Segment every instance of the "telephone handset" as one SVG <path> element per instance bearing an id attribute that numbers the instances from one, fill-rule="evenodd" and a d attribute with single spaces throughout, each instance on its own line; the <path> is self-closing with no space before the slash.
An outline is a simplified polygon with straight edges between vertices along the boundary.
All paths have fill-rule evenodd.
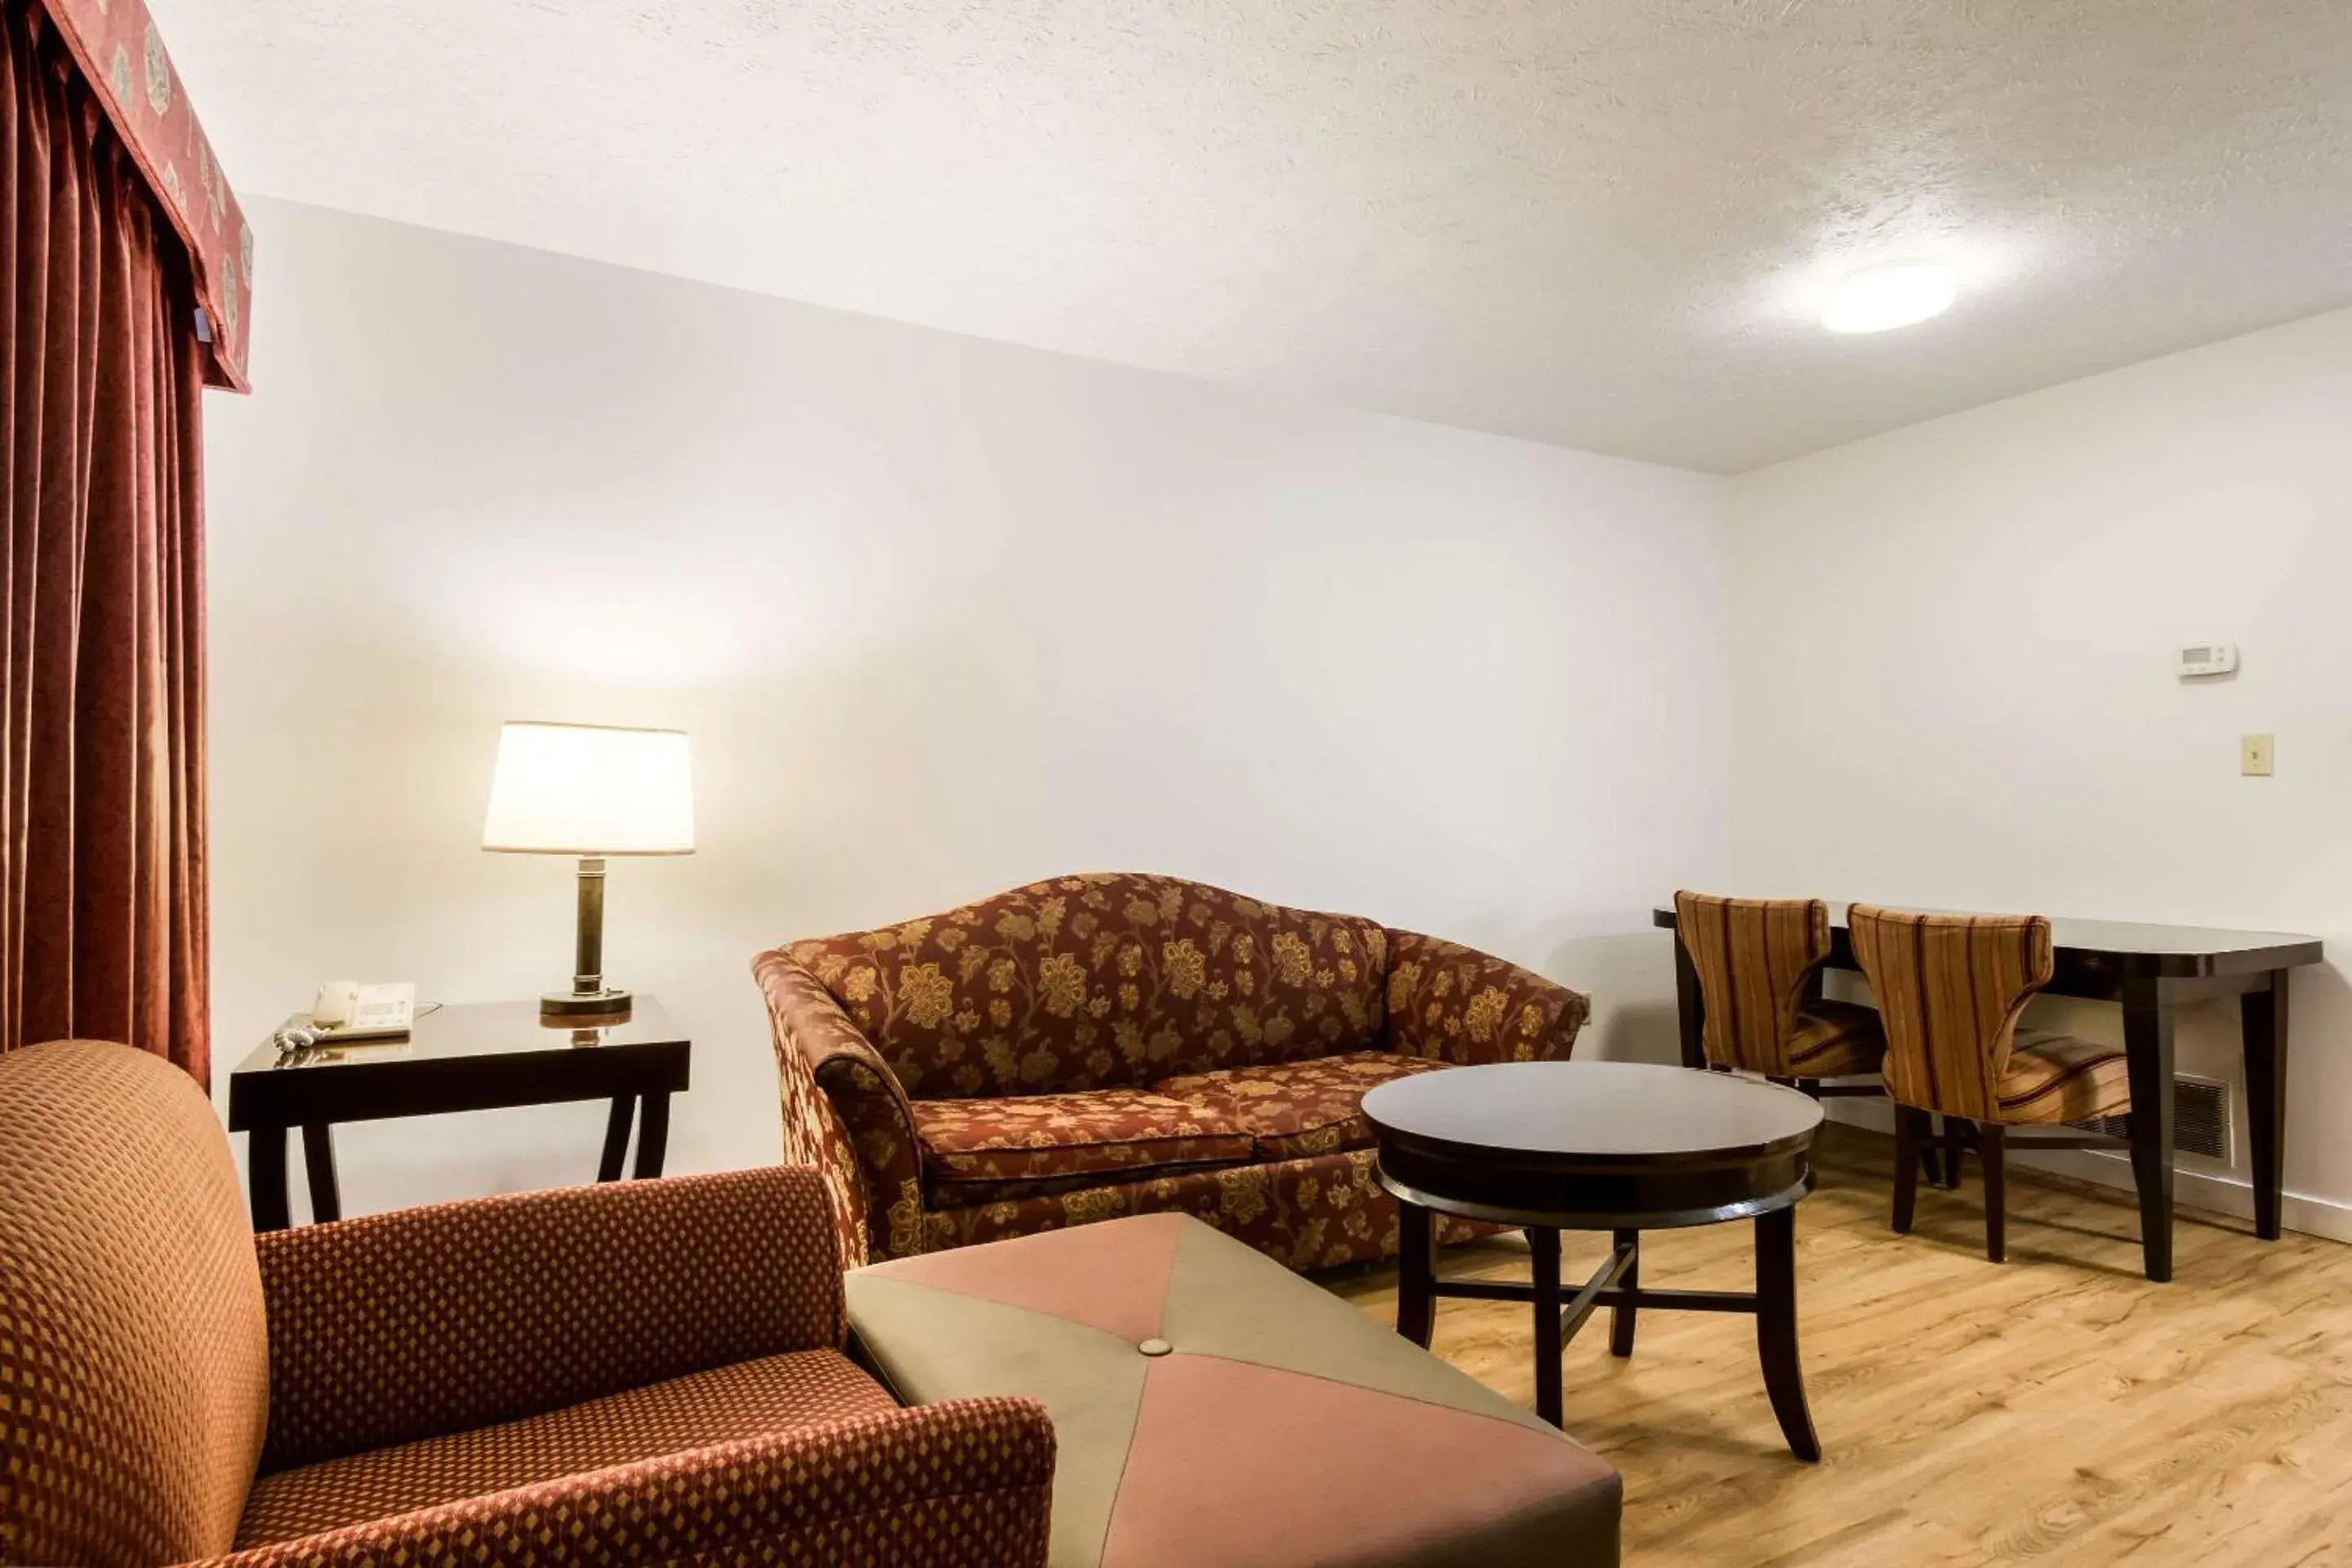
<path id="1" fill-rule="evenodd" d="M 415 1009 L 415 985 L 410 983 L 362 984 L 351 981 L 331 981 L 320 987 L 310 1009 L 310 1025 L 320 1041 L 387 1037 L 406 1035 L 412 1027 Z"/>

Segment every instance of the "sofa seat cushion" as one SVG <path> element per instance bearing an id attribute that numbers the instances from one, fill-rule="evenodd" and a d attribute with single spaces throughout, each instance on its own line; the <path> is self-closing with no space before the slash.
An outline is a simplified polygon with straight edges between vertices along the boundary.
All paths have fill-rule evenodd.
<path id="1" fill-rule="evenodd" d="M 912 1102 L 926 1186 L 948 1205 L 1000 1201 L 1021 1192 L 1039 1193 L 1065 1185 L 1133 1180 L 1180 1170 L 1247 1162 L 1253 1154 L 1250 1134 L 1213 1110 L 1143 1089 L 1105 1089 L 1068 1094 Z"/>
<path id="2" fill-rule="evenodd" d="M 1363 1094 L 1381 1084 L 1453 1065 L 1376 1049 L 1296 1062 L 1248 1067 L 1169 1079 L 1155 1086 L 1158 1092 L 1199 1108 L 1202 1113 L 1247 1131 L 1258 1161 L 1281 1161 L 1342 1150 L 1373 1147 L 1374 1138 L 1360 1111 Z"/>
<path id="3" fill-rule="evenodd" d="M 1112 1220 L 853 1269 L 845 1281 L 851 1323 L 862 1345 L 903 1399 L 920 1404 L 978 1394 L 1027 1394 L 1045 1404 L 1057 1436 L 1048 1562 L 1055 1568 L 1607 1568 L 1618 1563 L 1621 1482 L 1610 1467 L 1525 1410 L 1257 1251 L 1182 1215 Z"/>
<path id="4" fill-rule="evenodd" d="M 651 1458 L 897 1408 L 888 1392 L 839 1351 L 821 1349 L 774 1355 L 665 1382 L 511 1422 L 346 1457 L 263 1476 L 253 1484 L 236 1537 L 240 1550 Z"/>

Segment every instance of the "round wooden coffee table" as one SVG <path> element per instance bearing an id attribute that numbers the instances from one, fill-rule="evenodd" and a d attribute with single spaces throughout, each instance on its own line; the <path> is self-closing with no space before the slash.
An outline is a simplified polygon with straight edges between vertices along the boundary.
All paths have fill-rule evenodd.
<path id="1" fill-rule="evenodd" d="M 1823 1113 L 1810 1096 L 1759 1080 L 1681 1068 L 1612 1062 L 1547 1062 L 1465 1067 L 1399 1079 L 1368 1092 L 1361 1107 L 1378 1139 L 1380 1181 L 1402 1205 L 1402 1271 L 1397 1331 L 1426 1348 L 1437 1297 L 1532 1301 L 1535 1310 L 1537 1414 L 1561 1424 L 1561 1350 L 1598 1306 L 1612 1309 L 1612 1351 L 1630 1356 L 1640 1308 L 1752 1313 L 1769 1398 L 1791 1451 L 1807 1461 L 1821 1456 L 1802 1388 L 1795 1306 L 1794 1208 L 1814 1184 L 1808 1154 Z M 1750 1218 L 1756 1222 L 1757 1287 L 1754 1293 L 1652 1289 L 1639 1281 L 1640 1232 Z M 1533 1283 L 1436 1280 L 1433 1267 L 1434 1213 L 1525 1228 L 1533 1259 Z M 1570 1299 L 1562 1300 L 1559 1231 L 1606 1230 L 1615 1238 L 1611 1258 Z"/>

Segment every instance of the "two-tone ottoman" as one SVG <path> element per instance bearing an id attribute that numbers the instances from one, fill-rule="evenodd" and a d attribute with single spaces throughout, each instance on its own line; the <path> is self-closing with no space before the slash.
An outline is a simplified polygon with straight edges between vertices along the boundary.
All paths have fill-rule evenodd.
<path id="1" fill-rule="evenodd" d="M 1033 1395 L 1047 1406 L 1058 1438 L 1049 1559 L 1053 1568 L 1606 1568 L 1618 1564 L 1621 1479 L 1610 1468 L 1539 1419 L 1270 1259 L 1185 1215 L 1116 1220 L 869 1266 L 846 1276 L 850 1321 L 866 1356 L 907 1404 L 1000 1393 Z"/>

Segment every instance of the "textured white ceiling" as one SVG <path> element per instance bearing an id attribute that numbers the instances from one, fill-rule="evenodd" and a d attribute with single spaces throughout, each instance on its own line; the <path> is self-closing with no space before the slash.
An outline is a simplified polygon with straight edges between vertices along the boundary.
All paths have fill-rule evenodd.
<path id="1" fill-rule="evenodd" d="M 2352 301 L 2352 0 L 152 0 L 196 101 L 239 188 L 520 242 L 979 334 L 1630 456 L 1730 472 L 1972 404 Z M 1963 300 L 1940 321 L 1882 338 L 1833 338 L 1814 324 L 1822 284 L 1855 263 L 1939 257 L 1961 270 Z"/>

